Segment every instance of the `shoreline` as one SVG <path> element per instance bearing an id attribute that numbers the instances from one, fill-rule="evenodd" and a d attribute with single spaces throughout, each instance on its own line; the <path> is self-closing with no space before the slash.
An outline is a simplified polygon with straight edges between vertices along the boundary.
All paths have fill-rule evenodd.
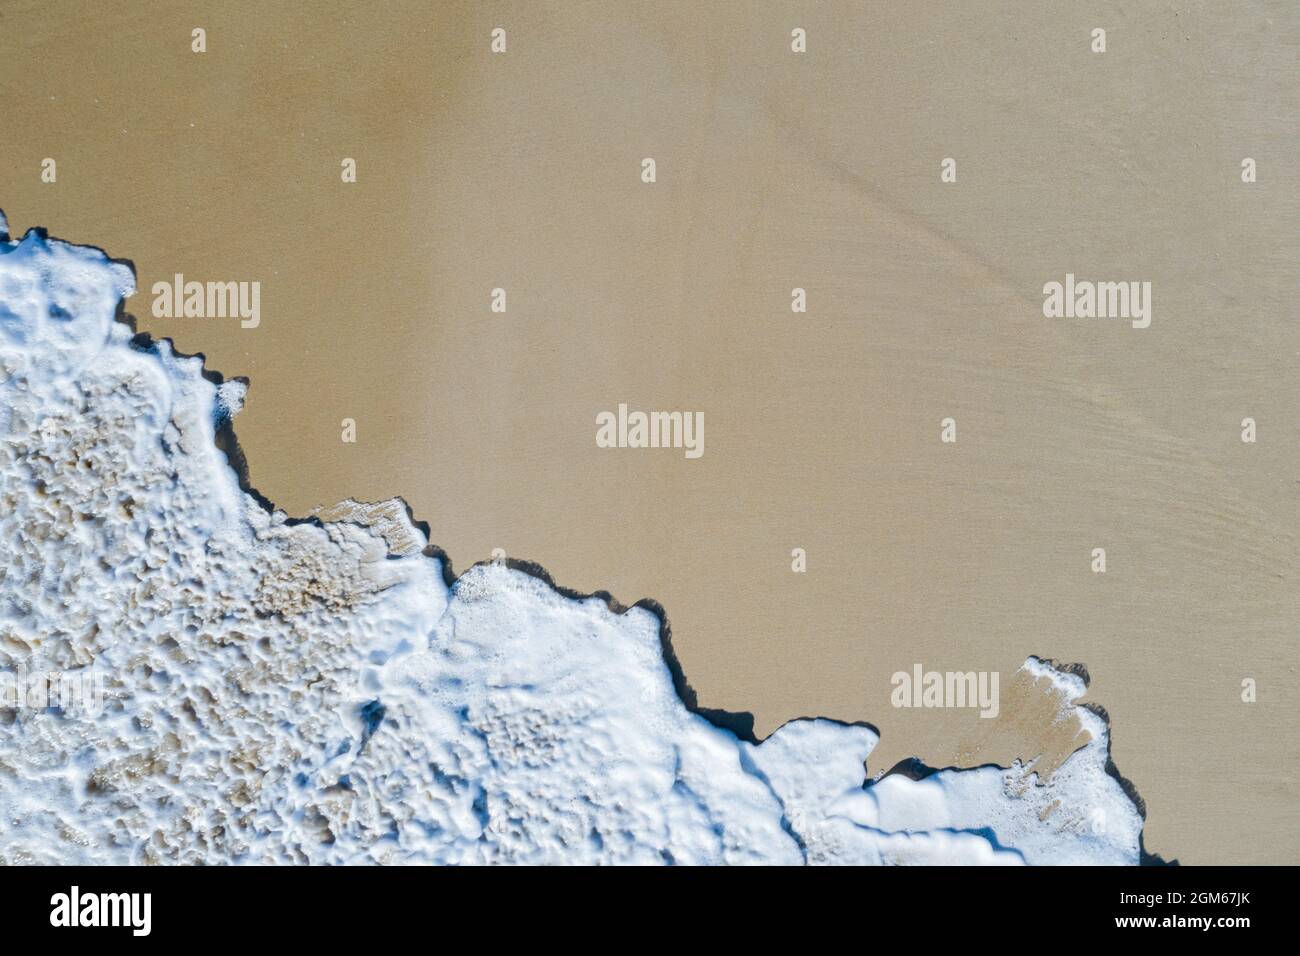
<path id="1" fill-rule="evenodd" d="M 635 608 L 645 609 L 657 617 L 659 644 L 677 696 L 687 710 L 752 745 L 758 745 L 789 724 L 805 721 L 825 721 L 837 725 L 867 728 L 880 740 L 882 731 L 869 721 L 846 721 L 835 717 L 802 715 L 788 718 L 761 739 L 754 734 L 754 713 L 702 707 L 673 645 L 672 630 L 667 610 L 657 599 L 645 597 L 627 606 L 604 588 L 585 593 L 559 584 L 543 564 L 529 559 L 506 557 L 501 564 L 538 580 L 565 599 L 580 602 L 598 598 L 612 614 L 620 616 Z M 250 464 L 234 429 L 235 414 L 228 414 L 214 426 L 214 443 L 235 475 L 239 490 L 248 495 L 270 515 L 283 514 L 287 525 L 308 524 L 322 527 L 330 521 L 313 515 L 295 516 L 280 508 L 253 485 Z M 1139 866 L 1180 866 L 1177 857 L 1167 861 L 1145 847 L 1146 804 L 1135 784 L 1120 772 L 1112 755 L 1113 729 L 1107 709 L 1096 702 L 1076 702 L 1069 705 L 1083 707 L 1100 719 L 1108 730 L 1105 772 L 1117 782 L 1145 824 L 1139 832 Z M 221 371 L 208 366 L 204 352 L 187 353 L 177 349 L 174 338 L 138 331 L 137 317 L 126 311 L 124 297 L 118 301 L 113 319 L 131 329 L 130 347 L 144 353 L 156 352 L 157 343 L 165 342 L 177 358 L 199 358 L 202 377 L 217 387 L 231 380 L 251 389 L 251 379 L 245 375 L 227 379 Z M 399 495 L 381 502 L 350 501 L 360 505 L 381 505 L 391 501 L 400 503 L 410 524 L 426 539 L 420 554 L 437 560 L 444 584 L 450 589 L 472 568 L 495 563 L 490 559 L 474 562 L 458 575 L 449 552 L 432 541 L 430 522 L 418 518 L 406 497 Z M 912 755 L 873 777 L 864 763 L 864 790 L 895 773 L 916 781 L 944 771 L 963 772 L 991 766 L 1003 771 L 1010 768 L 995 762 L 966 766 L 952 764 L 937 768 Z M 41 239 L 94 249 L 113 263 L 127 266 L 134 280 L 137 276 L 134 260 L 110 256 L 102 247 L 51 237 L 43 227 L 30 227 Z M 1079 662 L 1063 664 L 1049 658 L 1029 655 L 1059 673 L 1078 676 L 1087 689 L 1092 681 L 1086 664 Z M 0 206 L 0 241 L 10 239 L 3 210 Z"/>

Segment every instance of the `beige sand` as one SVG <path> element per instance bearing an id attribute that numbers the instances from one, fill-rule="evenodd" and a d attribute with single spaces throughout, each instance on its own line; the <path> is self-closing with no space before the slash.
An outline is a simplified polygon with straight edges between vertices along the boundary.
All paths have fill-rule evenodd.
<path id="1" fill-rule="evenodd" d="M 0 8 L 0 53 L 5 71 L 0 199 L 15 232 L 33 224 L 135 260 L 142 291 L 127 304 L 144 328 L 253 383 L 237 429 L 257 488 L 293 514 L 346 498 L 404 496 L 460 568 L 502 549 L 545 565 L 562 585 L 663 602 L 683 665 L 704 706 L 753 712 L 760 735 L 796 715 L 870 721 L 882 734 L 872 773 L 914 754 L 936 766 L 1068 753 L 1073 730 L 1052 726 L 1009 676 L 1029 654 L 1085 663 L 1113 724 L 1113 759 L 1147 801 L 1147 849 L 1188 862 L 1300 862 L 1296 665 L 1300 446 L 1297 442 L 1297 49 L 1300 15 L 1293 4 L 767 4 L 417 3 L 325 13 L 308 5 L 52 4 L 19 1 Z M 919 662 L 932 669 L 1002 671 L 1003 714 L 890 708 L 890 674 Z M 705 412 L 706 455 L 595 448 L 595 414 L 618 405 Z M 150 318 L 150 285 L 179 271 L 188 278 L 262 281 L 262 323 Z M 1066 275 L 1154 283 L 1153 325 L 1043 317 L 1041 287 Z M 507 27 L 508 53 L 489 53 L 489 30 Z M 489 312 L 490 289 L 508 289 L 508 314 Z M 808 289 L 809 314 L 790 313 L 793 286 Z M 808 30 L 809 53 L 789 52 L 792 27 Z M 1108 53 L 1089 52 L 1092 27 L 1108 29 Z M 192 27 L 208 29 L 208 53 L 190 53 Z M 1243 417 L 1259 421 L 1258 444 L 1238 440 Z M 958 183 L 940 184 L 939 162 L 957 158 Z M 340 183 L 341 158 L 358 160 L 359 182 Z M 958 443 L 939 443 L 943 417 L 958 420 Z M 45 156 L 58 158 L 58 183 L 39 182 Z M 1242 184 L 1239 162 L 1256 158 L 1260 181 Z M 1090 572 L 1092 548 L 1107 548 L 1108 573 Z M 1258 680 L 1258 703 L 1240 702 L 1242 678 Z M 341 419 L 357 420 L 358 443 L 340 443 Z M 807 574 L 790 572 L 794 547 L 808 550 Z M 645 156 L 657 159 L 657 183 L 638 180 Z"/>

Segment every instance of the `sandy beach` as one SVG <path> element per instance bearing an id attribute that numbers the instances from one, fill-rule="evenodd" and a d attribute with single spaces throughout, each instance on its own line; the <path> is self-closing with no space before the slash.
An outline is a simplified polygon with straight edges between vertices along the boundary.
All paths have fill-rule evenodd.
<path id="1" fill-rule="evenodd" d="M 235 427 L 255 489 L 294 516 L 344 500 L 403 498 L 460 570 L 502 552 L 544 566 L 561 586 L 663 605 L 682 667 L 703 707 L 751 714 L 759 738 L 799 715 L 867 722 L 881 733 L 872 774 L 913 756 L 936 768 L 1039 758 L 1048 771 L 1080 744 L 1017 669 L 1031 655 L 1087 667 L 1090 700 L 1110 715 L 1113 762 L 1146 802 L 1145 849 L 1184 863 L 1300 863 L 1296 656 L 1300 514 L 1297 126 L 1295 5 L 997 3 L 909 8 L 882 3 L 422 4 L 310 9 L 284 4 L 18 3 L 0 9 L 0 54 L 6 67 L 0 202 L 15 235 L 33 225 L 134 261 L 140 290 L 126 303 L 139 328 L 252 383 Z M 261 283 L 261 319 L 154 317 L 151 287 L 176 277 Z M 1001 674 L 1000 712 L 892 706 L 891 676 L 915 669 Z M 1044 317 L 1043 285 L 1066 278 L 1151 283 L 1150 320 Z M 597 447 L 597 415 L 619 407 L 703 413 L 705 449 Z M 807 53 L 791 52 L 793 28 L 807 30 Z M 505 53 L 489 49 L 494 27 L 508 31 Z M 1107 52 L 1091 51 L 1093 28 L 1107 30 Z M 193 28 L 206 30 L 206 52 L 191 51 Z M 791 311 L 793 289 L 806 291 L 807 312 Z"/>

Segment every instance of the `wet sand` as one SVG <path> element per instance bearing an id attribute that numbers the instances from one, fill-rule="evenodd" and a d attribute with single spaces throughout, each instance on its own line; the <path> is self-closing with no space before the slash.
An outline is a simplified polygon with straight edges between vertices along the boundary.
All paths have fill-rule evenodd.
<path id="1" fill-rule="evenodd" d="M 460 569 L 502 550 L 545 566 L 560 585 L 665 607 L 676 652 L 702 707 L 752 713 L 760 737 L 795 715 L 866 721 L 882 732 L 872 774 L 914 755 L 932 766 L 1063 758 L 1076 741 L 1010 679 L 1028 654 L 1087 665 L 1092 700 L 1110 713 L 1114 762 L 1147 803 L 1146 849 L 1187 863 L 1300 862 L 1296 660 L 1300 510 L 1297 131 L 1294 61 L 1300 14 L 1282 2 L 1232 12 L 1209 3 L 1136 10 L 1119 4 L 1001 3 L 916 10 L 883 4 L 403 4 L 328 13 L 286 5 L 16 4 L 0 9 L 0 53 L 6 68 L 0 201 L 16 234 L 32 224 L 135 260 L 141 291 L 126 304 L 141 328 L 253 384 L 236 428 L 257 489 L 293 515 L 342 500 L 403 497 Z M 149 287 L 173 277 L 262 282 L 262 322 L 253 330 L 228 319 L 154 319 Z M 595 447 L 595 417 L 619 406 L 705 413 L 706 454 Z M 1065 277 L 1153 282 L 1153 323 L 1042 317 L 1042 285 Z M 891 674 L 925 669 L 1002 672 L 1002 713 L 890 707 Z M 508 52 L 489 52 L 492 27 L 507 27 Z M 790 53 L 792 27 L 808 30 L 808 53 Z M 1093 26 L 1108 29 L 1108 52 L 1088 50 Z M 192 27 L 206 27 L 209 52 L 190 52 Z M 939 442 L 941 418 L 957 419 L 957 443 Z M 808 290 L 808 313 L 790 313 L 794 286 Z M 58 182 L 40 182 L 42 158 L 57 158 Z M 942 158 L 957 159 L 958 182 L 940 183 Z M 1244 156 L 1258 161 L 1259 182 L 1240 182 Z M 358 182 L 340 182 L 342 158 L 357 159 Z M 1239 441 L 1245 416 L 1258 421 L 1258 443 Z M 791 549 L 807 549 L 807 573 L 791 573 Z M 642 158 L 656 158 L 657 183 L 640 182 Z M 1107 573 L 1090 571 L 1094 547 L 1107 549 Z M 1240 701 L 1245 677 L 1258 681 L 1258 703 Z M 357 421 L 357 443 L 340 442 L 342 419 Z M 488 308 L 495 287 L 507 289 L 508 312 Z"/>

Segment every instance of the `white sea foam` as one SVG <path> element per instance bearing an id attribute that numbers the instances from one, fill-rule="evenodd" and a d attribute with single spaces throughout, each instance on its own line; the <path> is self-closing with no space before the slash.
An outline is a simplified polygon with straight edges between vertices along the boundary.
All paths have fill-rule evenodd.
<path id="1" fill-rule="evenodd" d="M 0 247 L 0 668 L 36 672 L 89 666 L 109 680 L 102 716 L 18 707 L 0 713 L 0 859 L 4 862 L 215 862 L 1132 863 L 1138 861 L 1141 818 L 1105 767 L 1107 728 L 1093 713 L 1078 711 L 1094 739 L 1042 785 L 1028 768 L 945 771 L 916 782 L 898 774 L 864 787 L 874 732 L 825 720 L 796 720 L 756 747 L 686 711 L 664 662 L 657 617 L 642 608 L 616 615 L 600 599 L 571 600 L 524 572 L 486 565 L 473 568 L 450 587 L 401 507 L 348 504 L 341 520 L 293 524 L 243 493 L 214 440 L 214 429 L 243 405 L 243 384 L 209 382 L 196 359 L 177 356 L 166 342 L 142 352 L 113 312 L 133 277 L 99 252 L 29 235 Z M 1083 688 L 1040 662 L 1029 661 L 1033 674 L 1055 682 L 1066 709 Z"/>

